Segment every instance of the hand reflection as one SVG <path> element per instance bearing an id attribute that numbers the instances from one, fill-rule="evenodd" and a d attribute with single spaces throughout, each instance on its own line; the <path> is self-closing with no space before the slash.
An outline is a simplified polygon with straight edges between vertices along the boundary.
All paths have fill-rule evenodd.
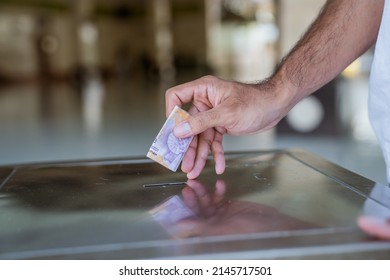
<path id="1" fill-rule="evenodd" d="M 186 187 L 182 191 L 183 204 L 192 215 L 187 214 L 171 223 L 163 225 L 171 235 L 177 238 L 183 238 L 195 236 L 211 236 L 262 232 L 279 231 L 313 228 L 317 226 L 304 222 L 284 214 L 280 212 L 275 208 L 247 201 L 229 200 L 225 199 L 226 187 L 225 181 L 221 180 L 217 181 L 213 190 L 209 190 L 200 182 L 196 180 L 189 180 Z M 165 202 L 165 207 L 161 207 L 166 210 L 171 202 Z M 173 200 L 177 200 L 176 196 Z"/>
<path id="2" fill-rule="evenodd" d="M 390 240 L 390 187 L 378 184 L 376 184 L 372 190 L 370 196 L 370 198 L 366 200 L 363 210 L 363 214 L 358 218 L 357 222 L 359 227 L 365 232 L 371 235 L 380 239 L 386 239 Z M 383 205 L 380 204 L 373 200 L 374 199 L 380 201 Z"/>
<path id="3" fill-rule="evenodd" d="M 217 180 L 214 191 L 210 193 L 203 184 L 196 180 L 187 180 L 187 186 L 183 188 L 182 193 L 183 199 L 185 203 L 193 212 L 198 218 L 203 219 L 211 219 L 220 216 L 226 209 L 229 203 L 225 198 L 226 186 L 225 182 L 222 180 Z"/>

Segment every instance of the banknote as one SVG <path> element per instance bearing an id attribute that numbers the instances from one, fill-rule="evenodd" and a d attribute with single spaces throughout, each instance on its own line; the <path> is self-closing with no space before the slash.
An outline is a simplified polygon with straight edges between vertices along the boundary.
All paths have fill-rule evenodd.
<path id="1" fill-rule="evenodd" d="M 184 110 L 177 106 L 176 106 L 164 124 L 150 148 L 146 156 L 175 172 L 177 169 L 181 161 L 191 142 L 193 137 L 183 138 L 178 138 L 173 134 L 173 130 L 175 126 L 188 118 L 189 114 Z"/>

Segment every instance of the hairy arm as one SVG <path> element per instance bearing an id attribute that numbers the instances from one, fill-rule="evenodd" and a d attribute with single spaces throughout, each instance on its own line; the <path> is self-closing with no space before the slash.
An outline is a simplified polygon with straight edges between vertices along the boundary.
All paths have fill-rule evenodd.
<path id="1" fill-rule="evenodd" d="M 328 0 L 319 15 L 302 38 L 280 64 L 271 79 L 282 83 L 284 88 L 288 88 L 291 99 L 291 105 L 295 105 L 299 100 L 313 92 L 331 80 L 336 76 L 354 60 L 362 54 L 375 42 L 379 28 L 384 4 L 384 0 Z"/>
<path id="2" fill-rule="evenodd" d="M 166 112 L 168 116 L 175 106 L 181 106 L 187 103 L 191 103 L 190 118 L 176 127 L 174 131 L 175 135 L 182 138 L 196 135 L 183 159 L 182 170 L 187 173 L 189 179 L 196 178 L 201 172 L 205 165 L 210 149 L 215 161 L 216 173 L 220 174 L 224 172 L 225 166 L 222 143 L 223 134 L 242 135 L 256 133 L 269 129 L 278 123 L 296 103 L 331 80 L 372 45 L 377 37 L 384 5 L 384 0 L 328 0 L 317 18 L 303 37 L 281 63 L 271 77 L 257 84 L 247 84 L 222 80 L 211 76 L 201 78 L 169 89 L 166 93 Z"/>

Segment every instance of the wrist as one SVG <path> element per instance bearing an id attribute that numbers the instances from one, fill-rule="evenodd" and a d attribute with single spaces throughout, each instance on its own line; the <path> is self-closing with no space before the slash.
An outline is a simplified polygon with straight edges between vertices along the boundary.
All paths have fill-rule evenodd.
<path id="1" fill-rule="evenodd" d="M 272 106 L 274 111 L 276 115 L 275 117 L 278 121 L 284 117 L 305 95 L 301 90 L 288 79 L 286 77 L 283 72 L 279 71 L 269 78 L 259 83 L 257 87 L 262 96 L 264 97 L 264 93 L 267 92 L 267 94 L 270 98 L 270 106 Z"/>

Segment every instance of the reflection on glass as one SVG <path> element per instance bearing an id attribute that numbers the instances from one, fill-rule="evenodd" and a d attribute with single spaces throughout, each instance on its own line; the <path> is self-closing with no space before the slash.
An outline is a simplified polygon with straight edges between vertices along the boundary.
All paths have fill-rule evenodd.
<path id="1" fill-rule="evenodd" d="M 100 130 L 102 125 L 103 113 L 104 90 L 103 85 L 100 79 L 96 74 L 93 77 L 87 80 L 84 86 L 82 94 L 83 94 L 83 110 L 84 122 L 87 133 L 93 135 L 97 134 Z"/>
<path id="2" fill-rule="evenodd" d="M 361 230 L 365 232 L 375 238 L 390 240 L 390 187 L 379 184 L 376 184 L 372 190 L 371 190 L 369 198 L 365 201 L 363 209 L 363 213 L 358 219 L 358 224 Z"/>
<path id="3" fill-rule="evenodd" d="M 260 252 L 256 256 L 260 258 L 279 250 L 279 257 L 284 257 L 285 249 L 292 250 L 296 256 L 307 256 L 313 253 L 304 248 L 328 248 L 338 254 L 343 252 L 344 247 L 375 251 L 378 247 L 376 240 L 370 239 L 356 228 L 356 222 L 373 182 L 303 152 L 281 152 L 227 154 L 227 169 L 223 175 L 216 176 L 212 162 L 208 162 L 204 172 L 198 180 L 189 180 L 184 187 L 185 174 L 170 172 L 160 165 L 142 158 L 134 159 L 56 163 L 0 168 L 0 214 L 0 225 L 0 259 L 42 258 L 101 259 L 138 259 L 188 256 L 232 252 L 240 254 L 249 250 Z M 378 196 L 387 196 L 389 192 L 379 188 Z M 379 203 L 372 193 L 372 203 Z"/>
<path id="4" fill-rule="evenodd" d="M 183 201 L 178 195 L 176 195 L 171 197 L 149 211 L 150 215 L 152 215 L 153 219 L 158 222 L 173 236 L 179 236 L 181 233 L 176 231 L 176 224 L 185 219 L 189 219 L 195 216 L 195 215 L 192 211 Z"/>
<path id="5" fill-rule="evenodd" d="M 185 238 L 197 236 L 213 236 L 265 232 L 318 228 L 319 226 L 300 220 L 280 212 L 275 208 L 263 204 L 239 200 L 229 200 L 225 198 L 226 184 L 224 180 L 217 180 L 214 190 L 208 191 L 205 185 L 196 180 L 189 180 L 186 187 L 183 188 L 181 196 L 175 195 L 164 201 L 149 211 L 150 215 L 167 230 L 170 235 L 175 238 Z"/>

